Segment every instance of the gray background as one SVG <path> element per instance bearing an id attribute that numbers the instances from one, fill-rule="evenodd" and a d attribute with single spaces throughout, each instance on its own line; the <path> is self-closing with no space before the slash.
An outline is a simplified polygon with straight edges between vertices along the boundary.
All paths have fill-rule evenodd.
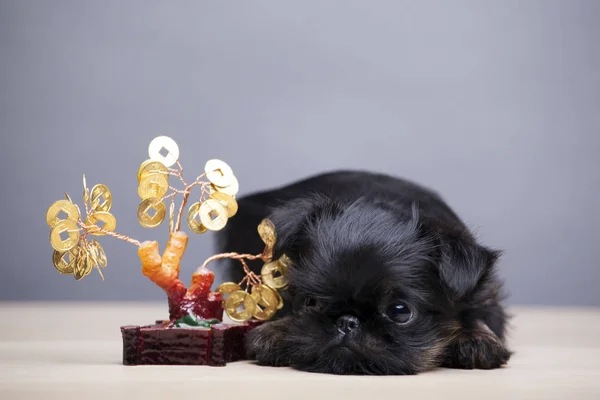
<path id="1" fill-rule="evenodd" d="M 507 250 L 500 267 L 513 303 L 600 305 L 599 236 L 600 172 L 600 1 L 164 1 L 0 0 L 0 131 L 2 135 L 2 163 L 0 300 L 32 299 L 159 300 L 165 295 L 141 275 L 135 247 L 110 238 L 100 238 L 110 260 L 104 283 L 96 273 L 79 282 L 54 271 L 44 214 L 48 206 L 68 191 L 81 203 L 81 174 L 86 172 L 90 184 L 101 182 L 112 188 L 119 231 L 140 239 L 167 239 L 166 227 L 146 231 L 137 224 L 136 170 L 147 155 L 147 145 L 154 136 L 167 133 L 178 141 L 188 178 L 200 172 L 207 158 L 223 158 L 233 167 L 241 184 L 241 194 L 286 183 L 317 172 L 339 168 L 365 168 L 408 177 L 438 189 L 487 245 Z M 212 234 L 192 238 L 181 275 L 187 283 L 193 269 L 212 253 Z"/>

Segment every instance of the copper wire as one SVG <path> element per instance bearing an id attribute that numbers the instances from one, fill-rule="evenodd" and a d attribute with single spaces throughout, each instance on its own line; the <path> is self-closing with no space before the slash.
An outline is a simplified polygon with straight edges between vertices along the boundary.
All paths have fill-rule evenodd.
<path id="1" fill-rule="evenodd" d="M 234 252 L 230 252 L 228 253 L 222 253 L 214 255 L 205 260 L 200 268 L 204 268 L 213 261 L 227 258 L 237 260 L 242 264 L 244 271 L 246 275 L 239 284 L 240 286 L 246 283 L 250 286 L 256 285 L 262 283 L 262 279 L 251 270 L 245 260 L 253 260 L 260 259 L 265 261 L 265 257 L 263 253 L 254 255 L 250 254 L 241 254 Z"/>
<path id="2" fill-rule="evenodd" d="M 83 221 L 78 221 L 79 224 L 85 232 L 85 234 L 81 236 L 85 238 L 88 234 L 92 234 L 92 232 L 99 232 L 105 235 L 110 236 L 115 238 L 137 246 L 137 247 L 141 247 L 141 242 L 126 235 L 107 230 L 99 227 L 95 225 L 86 225 Z"/>

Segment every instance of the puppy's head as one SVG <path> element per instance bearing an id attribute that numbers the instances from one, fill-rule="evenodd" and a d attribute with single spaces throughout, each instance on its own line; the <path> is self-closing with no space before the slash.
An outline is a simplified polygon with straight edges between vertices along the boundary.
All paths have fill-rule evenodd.
<path id="1" fill-rule="evenodd" d="M 288 296 L 293 314 L 280 320 L 265 324 L 251 332 L 249 345 L 252 355 L 262 364 L 287 365 L 307 371 L 343 374 L 411 374 L 439 365 L 445 346 L 455 336 L 457 324 L 454 319 L 453 297 L 460 297 L 469 291 L 482 273 L 467 266 L 464 272 L 448 265 L 480 256 L 466 252 L 462 260 L 456 260 L 460 255 L 441 241 L 439 234 L 421 225 L 416 210 L 404 214 L 386 206 L 358 201 L 346 207 L 327 200 L 312 198 L 280 209 L 271 216 L 278 232 L 276 256 L 285 253 L 293 260 Z M 479 251 L 465 247 L 461 251 Z"/>

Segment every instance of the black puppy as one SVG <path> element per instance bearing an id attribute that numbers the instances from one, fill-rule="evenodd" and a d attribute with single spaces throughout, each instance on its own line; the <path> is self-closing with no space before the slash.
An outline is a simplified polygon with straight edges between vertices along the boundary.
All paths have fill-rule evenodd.
<path id="1" fill-rule="evenodd" d="M 498 368 L 508 361 L 510 354 L 504 343 L 506 315 L 500 303 L 502 286 L 493 269 L 500 252 L 479 245 L 470 231 L 437 194 L 413 183 L 379 174 L 343 171 L 321 175 L 276 190 L 263 192 L 239 199 L 239 214 L 230 221 L 220 238 L 221 251 L 260 253 L 264 246 L 255 230 L 263 218 L 269 218 L 277 229 L 276 258 L 285 253 L 292 261 L 289 289 L 283 294 L 287 304 L 279 318 L 252 331 L 247 341 L 248 355 L 263 365 L 288 366 L 307 371 L 341 374 L 413 374 L 439 366 L 459 368 Z M 240 280 L 238 265 L 228 268 L 232 280 Z M 261 265 L 251 265 L 257 273 Z"/>

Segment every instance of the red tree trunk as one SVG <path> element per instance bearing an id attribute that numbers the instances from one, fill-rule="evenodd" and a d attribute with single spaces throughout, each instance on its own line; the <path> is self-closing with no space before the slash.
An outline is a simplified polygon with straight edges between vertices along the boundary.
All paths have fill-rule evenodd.
<path id="1" fill-rule="evenodd" d="M 222 296 L 217 293 L 212 293 L 210 289 L 214 280 L 214 274 L 206 268 L 198 269 L 193 275 L 189 290 L 185 286 L 179 278 L 180 262 L 187 246 L 188 236 L 183 232 L 172 232 L 162 257 L 160 256 L 157 241 L 144 242 L 138 251 L 142 266 L 142 273 L 166 292 L 168 298 L 170 319 L 172 321 L 179 319 L 190 313 L 206 319 L 215 318 L 222 321 Z"/>

